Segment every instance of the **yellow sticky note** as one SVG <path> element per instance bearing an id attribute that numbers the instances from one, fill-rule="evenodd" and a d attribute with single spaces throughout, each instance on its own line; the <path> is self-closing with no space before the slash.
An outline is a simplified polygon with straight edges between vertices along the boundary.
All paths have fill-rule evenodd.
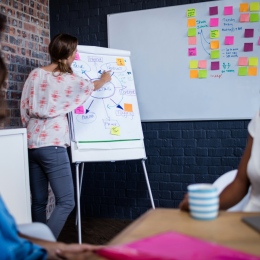
<path id="1" fill-rule="evenodd" d="M 241 76 L 247 76 L 248 75 L 248 71 L 247 67 L 239 67 L 238 71 L 238 75 Z"/>
<path id="2" fill-rule="evenodd" d="M 211 49 L 219 49 L 219 41 L 217 40 L 213 41 L 211 41 L 210 44 Z"/>
<path id="3" fill-rule="evenodd" d="M 215 51 L 211 51 L 210 55 L 211 59 L 218 59 L 220 57 L 220 53 L 219 50 L 213 50 Z"/>
<path id="4" fill-rule="evenodd" d="M 188 31 L 188 37 L 191 37 L 196 36 L 196 28 L 189 28 Z"/>
<path id="5" fill-rule="evenodd" d="M 189 18 L 187 22 L 188 24 L 187 23 L 188 27 L 195 27 L 196 25 L 196 18 L 190 18 L 190 20 Z"/>
<path id="6" fill-rule="evenodd" d="M 258 57 L 250 57 L 249 60 L 249 66 L 258 66 Z"/>
<path id="7" fill-rule="evenodd" d="M 190 37 L 188 37 L 188 45 L 196 45 L 197 41 L 197 38 L 194 36 Z"/>
<path id="8" fill-rule="evenodd" d="M 191 60 L 190 63 L 190 69 L 197 69 L 198 67 L 198 60 Z"/>
<path id="9" fill-rule="evenodd" d="M 198 78 L 198 70 L 190 70 L 190 78 Z"/>
<path id="10" fill-rule="evenodd" d="M 259 2 L 251 2 L 250 5 L 250 12 L 254 12 L 254 11 L 258 12 L 259 10 Z"/>
<path id="11" fill-rule="evenodd" d="M 248 12 L 249 8 L 249 4 L 247 3 L 241 3 L 240 6 L 240 12 Z"/>
<path id="12" fill-rule="evenodd" d="M 210 38 L 213 38 L 211 39 L 215 38 L 219 38 L 219 30 L 211 30 L 210 33 Z"/>
<path id="13" fill-rule="evenodd" d="M 124 103 L 124 111 L 131 112 L 133 112 L 133 109 L 132 104 Z"/>
<path id="14" fill-rule="evenodd" d="M 111 133 L 113 135 L 118 135 L 119 137 L 120 133 L 120 127 L 114 126 L 112 127 L 111 128 L 110 134 Z"/>
<path id="15" fill-rule="evenodd" d="M 118 66 L 125 66 L 125 62 L 123 58 L 116 58 L 116 62 Z"/>
<path id="16" fill-rule="evenodd" d="M 256 67 L 248 67 L 248 76 L 257 76 L 258 72 L 258 68 Z"/>
<path id="17" fill-rule="evenodd" d="M 196 9 L 195 8 L 191 8 L 187 10 L 187 17 L 195 17 L 196 15 Z"/>
<path id="18" fill-rule="evenodd" d="M 207 70 L 199 70 L 199 78 L 207 78 Z"/>

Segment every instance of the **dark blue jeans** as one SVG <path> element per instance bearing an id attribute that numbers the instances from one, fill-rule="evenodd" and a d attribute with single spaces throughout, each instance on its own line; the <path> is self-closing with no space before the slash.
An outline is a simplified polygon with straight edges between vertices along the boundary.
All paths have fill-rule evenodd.
<path id="1" fill-rule="evenodd" d="M 57 146 L 48 146 L 50 147 L 45 147 L 28 150 L 29 160 L 30 187 L 32 196 L 32 220 L 35 222 L 47 223 L 52 232 L 57 239 L 69 215 L 75 206 L 74 195 L 74 189 L 71 168 L 69 159 L 66 148 Z M 56 203 L 55 208 L 47 222 L 46 217 L 46 208 L 48 200 L 48 185 L 49 181 L 54 194 Z"/>

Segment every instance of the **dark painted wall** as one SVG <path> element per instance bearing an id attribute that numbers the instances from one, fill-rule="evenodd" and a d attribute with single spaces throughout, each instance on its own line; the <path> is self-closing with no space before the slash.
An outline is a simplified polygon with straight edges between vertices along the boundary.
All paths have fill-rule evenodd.
<path id="1" fill-rule="evenodd" d="M 229 170 L 237 168 L 241 156 L 246 143 L 248 119 L 243 121 L 206 121 L 184 122 L 164 122 L 142 123 L 147 157 L 146 165 L 155 202 L 156 207 L 177 207 L 185 192 L 188 184 L 198 182 L 213 182 L 220 175 Z M 141 161 L 125 161 L 112 163 L 86 163 L 85 167 L 81 202 L 83 216 L 89 216 L 119 218 L 135 218 L 151 207 L 142 167 Z M 91 45 L 107 47 L 107 14 L 185 4 L 203 2 L 208 1 L 158 0 L 149 1 L 135 0 L 50 0 L 50 21 L 51 37 L 60 32 L 64 32 L 72 34 L 78 38 L 81 45 Z"/>

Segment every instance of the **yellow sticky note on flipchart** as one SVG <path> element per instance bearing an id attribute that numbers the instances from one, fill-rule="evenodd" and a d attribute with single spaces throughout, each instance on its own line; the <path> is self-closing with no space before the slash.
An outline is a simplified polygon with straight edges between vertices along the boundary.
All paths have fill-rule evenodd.
<path id="1" fill-rule="evenodd" d="M 110 134 L 111 133 L 113 135 L 118 135 L 119 137 L 120 133 L 120 127 L 114 126 L 112 127 L 111 128 Z"/>
<path id="2" fill-rule="evenodd" d="M 123 58 L 116 58 L 116 62 L 118 66 L 125 66 L 125 62 Z"/>

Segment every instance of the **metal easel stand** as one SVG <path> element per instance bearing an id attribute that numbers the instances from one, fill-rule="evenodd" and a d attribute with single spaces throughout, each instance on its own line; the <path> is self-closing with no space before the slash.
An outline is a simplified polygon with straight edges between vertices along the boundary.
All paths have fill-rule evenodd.
<path id="1" fill-rule="evenodd" d="M 84 163 L 82 162 L 76 162 L 76 188 L 77 204 L 76 221 L 76 225 L 78 225 L 78 243 L 81 244 L 82 244 L 82 238 L 81 221 L 81 217 L 80 200 L 82 185 L 83 176 L 84 168 Z M 146 158 L 145 158 L 141 160 L 143 168 L 146 181 L 150 199 L 153 210 L 155 207 L 152 193 L 148 176 L 146 168 L 145 163 Z M 81 174 L 79 174 L 79 167 L 80 163 L 82 165 L 81 170 Z"/>

